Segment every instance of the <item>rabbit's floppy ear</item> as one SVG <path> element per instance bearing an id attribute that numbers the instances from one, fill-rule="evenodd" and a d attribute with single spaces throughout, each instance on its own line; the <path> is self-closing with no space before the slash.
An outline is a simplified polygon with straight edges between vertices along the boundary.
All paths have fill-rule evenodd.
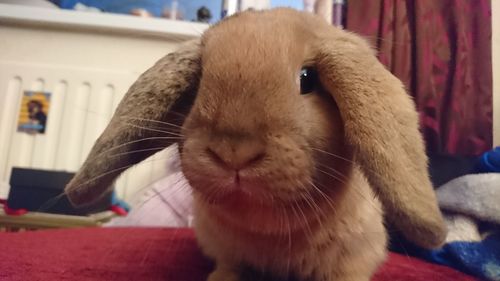
<path id="1" fill-rule="evenodd" d="M 139 77 L 137 81 L 132 85 L 118 106 L 110 122 L 100 137 L 96 141 L 83 165 L 65 188 L 65 192 L 71 202 L 76 205 L 89 203 L 96 199 L 108 190 L 117 176 L 127 168 L 141 161 L 158 151 L 159 148 L 169 146 L 178 139 L 177 134 L 162 133 L 166 130 L 171 131 L 184 121 L 173 111 L 183 106 L 183 103 L 195 96 L 199 82 L 201 69 L 200 40 L 196 39 L 183 44 L 178 50 L 165 56 Z M 176 123 L 173 127 L 160 122 Z"/>
<path id="2" fill-rule="evenodd" d="M 338 105 L 345 128 L 346 142 L 355 149 L 355 159 L 383 204 L 388 221 L 397 227 L 407 239 L 423 247 L 432 248 L 440 246 L 446 237 L 446 229 L 427 170 L 427 159 L 421 134 L 418 129 L 418 117 L 413 100 L 405 91 L 401 82 L 387 70 L 376 58 L 373 51 L 365 41 L 353 34 L 340 32 L 321 40 L 318 46 L 317 68 L 322 85 L 331 94 Z"/>

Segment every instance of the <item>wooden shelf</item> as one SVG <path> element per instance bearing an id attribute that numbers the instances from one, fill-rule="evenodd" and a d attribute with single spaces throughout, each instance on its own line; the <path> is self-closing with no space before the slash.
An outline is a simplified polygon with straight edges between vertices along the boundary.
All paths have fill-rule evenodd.
<path id="1" fill-rule="evenodd" d="M 93 227 L 100 226 L 117 215 L 110 211 L 98 213 L 88 216 L 73 216 L 69 215 L 53 214 L 34 212 L 29 212 L 26 214 L 18 216 L 13 216 L 5 214 L 3 210 L 0 210 L 0 228 L 31 229 L 61 228 L 84 227 Z"/>

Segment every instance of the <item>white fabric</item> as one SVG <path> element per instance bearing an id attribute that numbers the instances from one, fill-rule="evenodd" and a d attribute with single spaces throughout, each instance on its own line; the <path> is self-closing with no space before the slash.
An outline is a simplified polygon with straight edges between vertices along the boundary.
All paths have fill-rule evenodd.
<path id="1" fill-rule="evenodd" d="M 127 216 L 123 217 L 117 217 L 110 222 L 105 226 L 130 226 L 153 227 L 186 227 L 191 226 L 192 214 L 192 198 L 190 188 L 181 171 L 172 174 L 154 183 L 142 197 L 141 202 L 135 206 Z"/>

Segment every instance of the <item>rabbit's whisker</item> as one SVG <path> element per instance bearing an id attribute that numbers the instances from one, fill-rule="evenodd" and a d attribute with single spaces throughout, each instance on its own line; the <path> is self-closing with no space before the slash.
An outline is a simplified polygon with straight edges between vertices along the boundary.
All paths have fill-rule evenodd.
<path id="1" fill-rule="evenodd" d="M 176 128 L 181 129 L 183 127 L 174 123 L 164 121 L 149 119 L 137 117 L 129 116 L 120 116 L 119 118 L 134 120 L 144 121 L 154 123 L 165 125 Z"/>
<path id="2" fill-rule="evenodd" d="M 184 119 L 188 116 L 187 115 L 176 111 L 171 110 L 170 109 L 169 114 L 173 114 Z"/>
<path id="3" fill-rule="evenodd" d="M 352 164 L 357 164 L 356 162 L 347 158 L 341 156 L 334 153 L 329 152 L 321 149 L 312 147 L 311 149 L 318 152 L 331 156 L 335 158 L 340 159 Z M 376 175 L 378 174 L 377 172 L 367 168 L 366 166 L 364 170 L 364 172 L 369 173 Z"/>
<path id="4" fill-rule="evenodd" d="M 381 209 L 380 209 L 374 204 L 373 200 L 370 200 L 360 191 L 358 186 L 356 185 L 352 185 L 353 187 L 353 189 L 358 195 L 371 204 L 374 209 L 380 213 L 383 213 Z M 319 171 L 326 175 L 331 177 L 347 185 L 348 183 L 343 179 L 330 173 L 325 171 L 318 168 L 315 169 Z M 340 172 L 336 171 L 334 172 L 338 173 Z"/>
<path id="5" fill-rule="evenodd" d="M 302 222 L 305 228 L 305 232 L 304 233 L 309 245 L 311 245 L 312 241 L 310 240 L 313 235 L 312 231 L 309 224 L 308 220 L 297 201 L 294 201 L 290 206 L 293 212 L 294 216 L 297 220 L 297 221 Z M 301 217 L 298 216 L 301 215 Z"/>
<path id="6" fill-rule="evenodd" d="M 49 209 L 59 202 L 63 197 L 67 195 L 65 192 L 63 192 L 58 195 L 54 197 L 49 199 L 40 206 L 37 210 L 37 212 L 43 212 Z M 143 191 L 144 187 L 142 187 L 136 192 L 140 192 Z M 155 179 L 154 181 L 150 182 L 146 187 L 150 185 L 152 182 L 156 181 Z"/>
<path id="7" fill-rule="evenodd" d="M 311 149 L 318 152 L 335 157 L 335 158 L 343 160 L 350 163 L 355 164 L 355 162 L 350 159 L 343 157 L 334 153 L 329 152 L 321 149 L 312 147 Z"/>
<path id="8" fill-rule="evenodd" d="M 159 195 L 161 194 L 157 192 L 157 191 L 153 189 L 155 193 L 156 194 L 146 199 L 138 205 L 138 207 L 142 207 L 143 206 Z M 170 192 L 168 196 L 170 196 L 172 195 L 179 190 L 180 190 L 185 186 L 183 185 L 179 186 L 175 185 L 176 188 L 171 191 Z M 149 186 L 153 183 L 151 183 L 146 186 Z M 146 188 L 140 188 L 144 190 Z"/>
<path id="9" fill-rule="evenodd" d="M 300 196 L 300 200 L 306 204 L 307 204 L 308 208 L 305 210 L 310 210 L 313 214 L 315 219 L 322 228 L 322 226 L 323 218 L 327 218 L 325 214 L 321 208 L 320 208 L 308 189 L 306 189 L 305 193 L 301 193 Z M 301 184 L 302 188 L 305 188 L 306 186 L 305 184 Z"/>
<path id="10" fill-rule="evenodd" d="M 128 155 L 136 153 L 152 151 L 159 151 L 164 149 L 167 147 L 162 146 L 160 147 L 156 147 L 143 149 L 127 151 L 122 153 L 113 154 L 106 157 L 116 157 L 121 156 Z"/>
<path id="11" fill-rule="evenodd" d="M 185 137 L 181 134 L 172 132 L 164 130 L 158 129 L 153 128 L 149 127 L 142 126 L 127 122 L 125 122 L 123 123 L 132 127 L 140 129 L 149 131 L 162 133 L 166 134 L 181 137 Z"/>
<path id="12" fill-rule="evenodd" d="M 183 215 L 173 206 L 170 203 L 170 202 L 163 197 L 161 193 L 154 189 L 153 190 L 153 191 L 157 197 L 159 197 L 162 202 L 167 206 L 170 208 L 177 218 L 181 219 L 181 220 L 183 219 Z M 182 190 L 182 187 L 185 187 L 185 185 L 183 185 L 179 187 L 175 190 Z M 171 193 L 170 196 L 172 195 Z M 187 220 L 186 223 L 187 225 Z"/>
<path id="13" fill-rule="evenodd" d="M 281 205 L 279 205 L 276 210 L 278 212 L 277 215 L 279 227 L 278 230 L 278 242 L 276 243 L 280 244 L 282 242 L 282 238 L 286 237 L 285 236 L 285 228 L 284 217 L 282 212 L 283 208 Z"/>
<path id="14" fill-rule="evenodd" d="M 337 211 L 335 206 L 335 202 L 326 194 L 315 184 L 311 181 L 308 183 L 314 188 L 316 192 L 318 192 L 328 204 L 333 212 L 337 215 Z"/>
<path id="15" fill-rule="evenodd" d="M 289 279 L 290 269 L 291 262 L 292 244 L 292 233 L 290 224 L 290 220 L 285 208 L 283 208 L 283 212 L 285 216 L 286 226 L 287 226 L 288 246 L 288 250 L 286 268 L 286 279 Z"/>
<path id="16" fill-rule="evenodd" d="M 178 137 L 160 137 L 156 136 L 154 137 L 150 137 L 142 138 L 131 141 L 125 142 L 109 148 L 99 153 L 94 157 L 91 159 L 93 160 L 97 159 L 102 156 L 115 150 L 129 145 L 146 141 L 161 140 L 180 140 L 180 138 Z"/>
<path id="17" fill-rule="evenodd" d="M 166 176 L 166 174 L 161 174 L 147 183 L 147 184 L 141 186 L 130 195 L 128 196 L 133 197 L 135 197 L 144 192 L 149 187 L 154 183 L 160 180 Z M 178 184 L 181 180 L 181 178 L 177 179 L 176 183 L 174 183 L 174 185 Z M 176 172 L 178 171 L 176 170 L 175 170 Z M 175 157 L 174 155 L 173 157 Z"/>
<path id="18" fill-rule="evenodd" d="M 319 225 L 322 230 L 323 228 L 323 219 L 326 219 L 327 217 L 324 212 L 318 205 L 313 198 L 310 192 L 308 190 L 307 193 L 303 195 L 303 197 L 305 201 L 309 206 L 310 207 L 312 212 L 314 213 Z"/>
<path id="19" fill-rule="evenodd" d="M 111 174 L 128 169 L 129 168 L 138 164 L 137 162 L 136 164 L 132 164 L 113 169 L 106 172 L 100 174 L 73 187 L 75 189 L 77 189 L 94 181 Z M 165 158 L 149 159 L 151 160 L 142 161 L 141 164 L 144 163 L 154 162 L 159 161 L 164 161 L 169 159 L 171 157 L 163 157 Z"/>
<path id="20" fill-rule="evenodd" d="M 37 212 L 44 212 L 56 205 L 59 201 L 60 200 L 66 196 L 66 195 L 64 192 L 48 200 L 41 205 L 37 210 Z"/>

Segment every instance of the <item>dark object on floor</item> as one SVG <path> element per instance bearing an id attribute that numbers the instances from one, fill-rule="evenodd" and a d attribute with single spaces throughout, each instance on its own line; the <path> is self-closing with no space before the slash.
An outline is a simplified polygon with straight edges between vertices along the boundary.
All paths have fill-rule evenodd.
<path id="1" fill-rule="evenodd" d="M 466 156 L 443 154 L 429 154 L 429 172 L 434 188 L 437 188 L 454 179 L 468 174 L 485 173 L 500 173 L 500 146 L 499 146 L 478 156 Z"/>
<path id="2" fill-rule="evenodd" d="M 211 262 L 204 258 L 197 246 L 192 229 L 125 228 L 86 228 L 15 233 L 0 233 L 0 279 L 4 281 L 37 280 L 70 280 L 74 281 L 89 280 L 125 281 L 129 280 L 170 281 L 204 281 L 212 268 Z M 391 253 L 388 260 L 371 281 L 468 281 L 479 280 L 447 267 L 432 264 L 413 258 Z"/>
<path id="3" fill-rule="evenodd" d="M 99 200 L 91 205 L 80 208 L 73 207 L 66 196 L 60 196 L 64 192 L 64 188 L 74 175 L 73 173 L 58 171 L 41 170 L 20 168 L 13 168 L 10 183 L 11 187 L 7 201 L 8 208 L 15 210 L 24 209 L 28 211 L 32 211 L 52 213 L 72 215 L 85 215 L 104 211 L 110 208 L 111 204 L 111 192 Z"/>
<path id="4" fill-rule="evenodd" d="M 474 173 L 479 162 L 479 156 L 462 156 L 442 154 L 430 154 L 429 157 L 429 172 L 434 188 L 436 188 L 444 184 L 449 181 L 464 175 Z"/>

